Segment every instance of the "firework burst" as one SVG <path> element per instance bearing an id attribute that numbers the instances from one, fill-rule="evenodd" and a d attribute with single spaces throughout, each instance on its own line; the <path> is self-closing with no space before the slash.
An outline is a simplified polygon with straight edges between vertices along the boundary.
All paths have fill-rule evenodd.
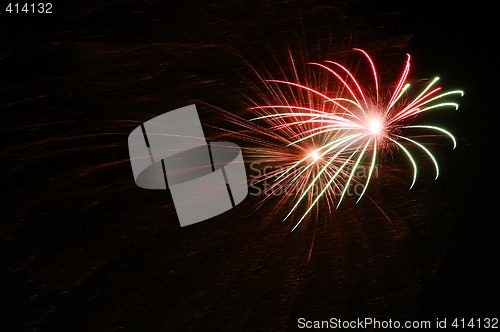
<path id="1" fill-rule="evenodd" d="M 389 151 L 402 152 L 407 158 L 413 169 L 413 174 L 410 189 L 414 186 L 418 173 L 417 158 L 412 151 L 421 150 L 434 165 L 436 178 L 440 175 L 438 163 L 432 152 L 411 133 L 418 129 L 419 137 L 438 134 L 449 137 L 455 149 L 456 140 L 449 131 L 434 125 L 417 123 L 421 114 L 431 110 L 450 108 L 458 109 L 458 104 L 447 100 L 454 95 L 463 96 L 463 91 L 457 90 L 444 92 L 438 84 L 439 78 L 435 78 L 419 89 L 413 88 L 408 81 L 410 69 L 410 55 L 408 55 L 401 75 L 395 86 L 387 93 L 382 93 L 378 74 L 373 60 L 365 50 L 353 49 L 365 59 L 372 76 L 371 83 L 363 85 L 351 70 L 338 62 L 308 63 L 320 69 L 319 79 L 326 90 L 333 80 L 337 88 L 333 92 L 312 88 L 311 82 L 302 83 L 293 65 L 295 81 L 281 80 L 264 80 L 276 103 L 267 99 L 264 105 L 255 105 L 249 108 L 258 115 L 252 121 L 264 121 L 260 130 L 275 139 L 274 143 L 254 138 L 261 147 L 252 149 L 252 153 L 280 166 L 261 176 L 260 181 L 272 180 L 271 191 L 287 189 L 281 200 L 293 199 L 294 203 L 284 220 L 289 219 L 296 214 L 300 206 L 304 206 L 293 230 L 312 212 L 320 200 L 326 200 L 329 209 L 339 206 L 354 184 L 361 187 L 356 193 L 358 201 L 364 196 L 381 160 L 380 156 Z"/>

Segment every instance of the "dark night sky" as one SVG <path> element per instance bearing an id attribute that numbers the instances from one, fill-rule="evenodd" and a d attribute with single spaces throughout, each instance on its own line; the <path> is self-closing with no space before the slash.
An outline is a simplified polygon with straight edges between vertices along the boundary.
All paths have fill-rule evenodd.
<path id="1" fill-rule="evenodd" d="M 473 318 L 500 317 L 496 199 L 497 169 L 494 154 L 499 150 L 493 143 L 497 70 L 493 58 L 497 38 L 494 9 L 476 2 L 433 2 L 307 1 L 214 3 L 129 0 L 53 2 L 53 15 L 7 14 L 1 6 L 0 81 L 3 143 L 1 148 L 3 201 L 0 235 L 1 283 L 0 330 L 203 330 L 216 327 L 232 330 L 294 330 L 298 316 L 314 319 L 369 317 L 400 319 Z M 303 28 L 310 48 L 326 46 L 331 35 L 333 48 L 363 47 L 400 64 L 406 52 L 412 54 L 414 74 L 423 78 L 438 74 L 446 88 L 464 89 L 460 110 L 435 117 L 450 127 L 460 143 L 455 151 L 443 145 L 438 154 L 444 173 L 437 181 L 419 180 L 419 188 L 406 193 L 405 184 L 386 177 L 372 192 L 397 222 L 391 224 L 376 214 L 369 202 L 356 209 L 350 202 L 336 219 L 292 233 L 265 209 L 254 212 L 255 201 L 247 199 L 241 206 L 212 221 L 180 229 L 168 194 L 143 190 L 135 186 L 128 161 L 127 135 L 141 122 L 172 109 L 200 100 L 226 109 L 239 107 L 235 100 L 246 85 L 235 73 L 244 72 L 238 58 L 274 68 L 270 48 L 279 59 L 285 45 L 297 43 L 298 27 Z M 212 122 L 210 110 L 201 107 L 201 118 Z"/>

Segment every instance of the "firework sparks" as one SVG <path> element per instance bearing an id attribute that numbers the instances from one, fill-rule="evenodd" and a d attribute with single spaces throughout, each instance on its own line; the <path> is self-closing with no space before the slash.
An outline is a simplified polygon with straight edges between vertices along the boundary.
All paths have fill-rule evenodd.
<path id="1" fill-rule="evenodd" d="M 456 141 L 450 132 L 438 126 L 415 123 L 421 113 L 436 109 L 451 108 L 458 109 L 458 103 L 447 101 L 450 96 L 463 96 L 463 90 L 444 91 L 437 84 L 440 78 L 435 78 L 420 90 L 412 89 L 408 79 L 410 68 L 410 55 L 408 55 L 401 75 L 395 87 L 388 95 L 382 94 L 376 66 L 368 53 L 360 49 L 356 49 L 368 63 L 373 81 L 365 87 L 347 67 L 337 62 L 309 63 L 321 69 L 325 83 L 333 78 L 338 88 L 333 92 L 323 92 L 299 81 L 294 67 L 296 81 L 280 80 L 266 80 L 266 84 L 279 102 L 253 106 L 251 110 L 259 114 L 252 121 L 262 120 L 279 144 L 269 152 L 263 151 L 272 147 L 267 142 L 260 151 L 264 157 L 272 155 L 274 161 L 281 163 L 281 167 L 265 175 L 261 181 L 274 180 L 273 188 L 283 188 L 286 184 L 295 202 L 284 220 L 291 218 L 301 206 L 305 206 L 293 230 L 311 213 L 321 199 L 325 199 L 329 208 L 338 207 L 353 184 L 362 185 L 362 190 L 356 194 L 358 202 L 364 195 L 380 161 L 380 156 L 389 151 L 402 151 L 414 169 L 410 189 L 414 186 L 418 172 L 417 159 L 412 150 L 421 150 L 433 163 L 437 178 L 439 174 L 439 167 L 436 158 L 424 144 L 407 135 L 414 130 L 436 133 L 450 138 L 455 149 Z M 366 170 L 361 177 L 358 173 L 361 168 Z"/>

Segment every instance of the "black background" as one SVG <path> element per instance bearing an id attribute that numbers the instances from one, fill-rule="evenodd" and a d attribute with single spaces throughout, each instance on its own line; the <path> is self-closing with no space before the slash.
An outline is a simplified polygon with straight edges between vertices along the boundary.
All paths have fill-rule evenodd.
<path id="1" fill-rule="evenodd" d="M 299 316 L 311 319 L 371 317 L 387 319 L 485 318 L 499 316 L 497 216 L 496 105 L 496 16 L 491 6 L 475 2 L 345 2 L 311 1 L 206 3 L 191 1 L 177 3 L 154 1 L 76 1 L 53 3 L 53 14 L 7 14 L 2 7 L 1 21 L 2 210 L 1 233 L 1 330 L 293 330 Z M 386 220 L 368 199 L 355 207 L 351 201 L 332 215 L 320 212 L 319 221 L 291 233 L 270 205 L 256 211 L 254 197 L 212 221 L 180 229 L 168 194 L 137 189 L 128 164 L 127 135 L 134 127 L 154 116 L 190 103 L 207 103 L 236 112 L 244 110 L 238 99 L 246 84 L 239 74 L 247 72 L 243 58 L 259 69 L 276 72 L 275 59 L 281 60 L 290 44 L 294 52 L 310 52 L 312 57 L 360 47 L 373 53 L 388 73 L 397 73 L 407 52 L 412 54 L 412 73 L 419 77 L 441 76 L 443 86 L 465 90 L 458 112 L 447 111 L 434 119 L 452 130 L 460 143 L 454 151 L 444 144 L 436 147 L 444 174 L 435 182 L 424 170 L 415 189 L 406 191 L 409 172 L 383 177 L 371 194 L 393 221 Z M 213 118 L 213 109 L 200 107 L 203 123 L 224 126 Z"/>

